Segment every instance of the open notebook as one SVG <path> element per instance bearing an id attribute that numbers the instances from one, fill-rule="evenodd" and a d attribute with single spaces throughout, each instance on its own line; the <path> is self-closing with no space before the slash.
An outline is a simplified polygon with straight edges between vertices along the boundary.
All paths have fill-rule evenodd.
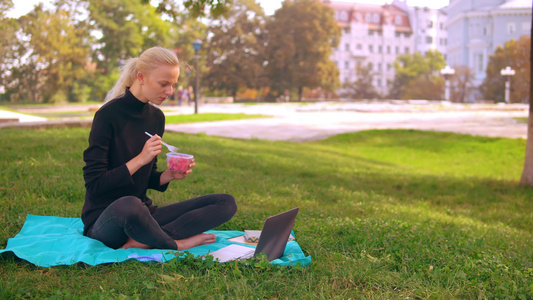
<path id="1" fill-rule="evenodd" d="M 288 211 L 269 217 L 265 220 L 256 249 L 240 245 L 233 244 L 208 254 L 221 262 L 225 262 L 235 260 L 248 258 L 264 253 L 266 254 L 269 261 L 279 258 L 282 256 L 295 221 L 299 208 L 297 207 Z"/>

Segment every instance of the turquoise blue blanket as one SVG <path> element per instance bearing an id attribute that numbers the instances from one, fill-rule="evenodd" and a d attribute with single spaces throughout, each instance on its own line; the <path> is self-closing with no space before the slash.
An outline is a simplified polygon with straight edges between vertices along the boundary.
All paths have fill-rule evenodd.
<path id="1" fill-rule="evenodd" d="M 0 254 L 11 252 L 18 257 L 38 266 L 47 267 L 61 265 L 70 265 L 82 262 L 89 265 L 93 265 L 122 262 L 131 259 L 136 259 L 142 261 L 157 261 L 164 262 L 176 258 L 176 255 L 169 253 L 169 250 L 143 249 L 113 249 L 96 240 L 83 236 L 83 224 L 80 218 L 70 218 L 28 215 L 26 220 L 20 232 L 14 237 L 8 240 L 6 249 L 0 250 Z M 296 241 L 292 241 L 287 244 L 283 257 L 272 261 L 272 264 L 287 266 L 300 264 L 306 266 L 310 264 L 312 258 L 304 254 Z M 244 231 L 221 231 L 213 230 L 207 232 L 217 234 L 217 240 L 214 244 L 199 246 L 191 249 L 185 250 L 195 255 L 201 256 L 233 243 L 227 239 L 243 235 Z"/>

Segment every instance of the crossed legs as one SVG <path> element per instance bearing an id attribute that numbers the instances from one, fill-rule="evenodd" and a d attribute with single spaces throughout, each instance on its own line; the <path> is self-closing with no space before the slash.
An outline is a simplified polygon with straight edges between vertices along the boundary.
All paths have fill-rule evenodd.
<path id="1" fill-rule="evenodd" d="M 230 220 L 236 212 L 237 208 L 235 200 L 230 194 L 211 194 L 198 197 L 157 208 L 152 215 L 139 198 L 132 196 L 119 198 L 106 208 L 89 231 L 88 236 L 101 241 L 111 248 L 144 248 L 175 249 L 182 250 L 191 248 L 199 245 L 213 243 L 216 239 L 216 235 L 204 234 L 203 232 L 216 227 Z"/>

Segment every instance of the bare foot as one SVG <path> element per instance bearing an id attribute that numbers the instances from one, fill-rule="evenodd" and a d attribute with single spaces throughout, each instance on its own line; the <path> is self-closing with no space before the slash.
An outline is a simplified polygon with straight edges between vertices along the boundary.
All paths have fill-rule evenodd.
<path id="1" fill-rule="evenodd" d="M 127 239 L 129 240 L 120 248 L 126 249 L 133 248 L 150 249 L 151 249 L 151 247 L 145 244 L 143 244 L 134 240 L 131 238 Z"/>
<path id="2" fill-rule="evenodd" d="M 196 246 L 210 244 L 215 242 L 216 240 L 216 235 L 214 234 L 208 234 L 202 233 L 185 239 L 179 240 L 175 240 L 178 250 L 183 250 L 192 248 Z"/>

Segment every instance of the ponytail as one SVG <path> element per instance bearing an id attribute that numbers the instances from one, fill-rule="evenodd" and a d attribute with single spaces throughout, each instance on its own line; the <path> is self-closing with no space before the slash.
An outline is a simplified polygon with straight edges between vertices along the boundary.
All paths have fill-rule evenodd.
<path id="1" fill-rule="evenodd" d="M 113 99 L 123 96 L 127 87 L 129 87 L 135 82 L 138 72 L 149 72 L 159 65 L 179 66 L 179 61 L 175 53 L 171 50 L 160 47 L 152 47 L 143 52 L 138 58 L 131 58 L 127 60 L 125 65 L 119 68 L 120 75 L 115 85 L 106 95 L 104 102 L 107 102 Z"/>
<path id="2" fill-rule="evenodd" d="M 133 84 L 137 74 L 137 62 L 140 58 L 131 58 L 127 60 L 125 65 L 119 68 L 120 75 L 115 85 L 106 95 L 104 102 L 107 102 L 113 99 L 123 96 L 125 93 L 125 89 Z"/>

